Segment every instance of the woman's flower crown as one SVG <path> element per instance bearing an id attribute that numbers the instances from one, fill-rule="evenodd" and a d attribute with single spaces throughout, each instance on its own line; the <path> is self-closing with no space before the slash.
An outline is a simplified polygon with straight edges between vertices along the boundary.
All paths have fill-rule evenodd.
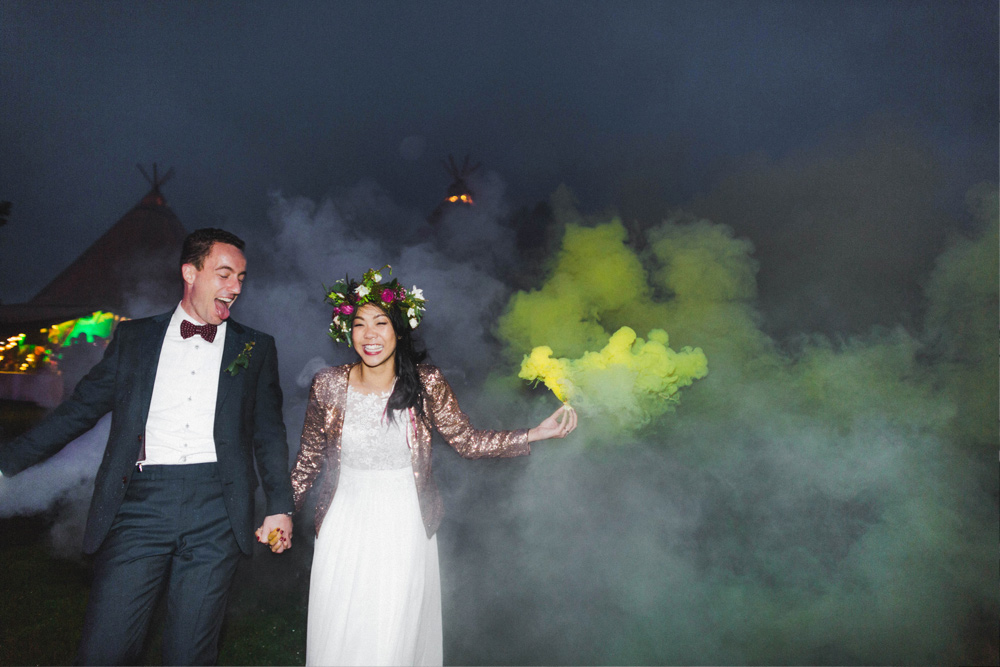
<path id="1" fill-rule="evenodd" d="M 348 277 L 336 281 L 331 289 L 326 289 L 326 301 L 334 307 L 329 332 L 330 337 L 336 341 L 351 344 L 351 328 L 353 316 L 360 307 L 366 304 L 373 304 L 384 309 L 396 306 L 405 315 L 412 330 L 417 327 L 425 312 L 425 301 L 421 290 L 414 285 L 409 291 L 402 287 L 395 278 L 386 283 L 382 283 L 382 271 L 387 270 L 391 275 L 391 267 L 387 265 L 379 270 L 371 269 L 365 272 L 360 283 Z"/>

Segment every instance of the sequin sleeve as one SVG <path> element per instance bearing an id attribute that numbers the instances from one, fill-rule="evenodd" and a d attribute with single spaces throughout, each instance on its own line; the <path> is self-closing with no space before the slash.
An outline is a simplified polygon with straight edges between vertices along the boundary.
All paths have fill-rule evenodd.
<path id="1" fill-rule="evenodd" d="M 294 503 L 296 511 L 301 510 L 307 493 L 312 486 L 322 469 L 328 440 L 326 432 L 326 425 L 330 409 L 329 398 L 329 368 L 316 374 L 311 387 L 300 444 L 300 449 L 291 476 Z"/>
<path id="2" fill-rule="evenodd" d="M 435 428 L 460 455 L 466 458 L 513 457 L 530 454 L 530 446 L 527 439 L 528 429 L 506 430 L 480 430 L 472 427 L 467 416 L 461 409 L 453 391 L 438 368 L 431 366 L 419 366 L 425 393 L 425 408 Z"/>

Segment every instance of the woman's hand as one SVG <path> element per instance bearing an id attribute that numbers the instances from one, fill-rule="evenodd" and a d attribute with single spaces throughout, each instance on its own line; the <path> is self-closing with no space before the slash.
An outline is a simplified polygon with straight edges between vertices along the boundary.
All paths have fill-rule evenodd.
<path id="1" fill-rule="evenodd" d="M 563 404 L 560 408 L 538 425 L 528 431 L 528 443 L 552 438 L 563 438 L 574 430 L 577 425 L 577 413 L 569 404 Z"/>

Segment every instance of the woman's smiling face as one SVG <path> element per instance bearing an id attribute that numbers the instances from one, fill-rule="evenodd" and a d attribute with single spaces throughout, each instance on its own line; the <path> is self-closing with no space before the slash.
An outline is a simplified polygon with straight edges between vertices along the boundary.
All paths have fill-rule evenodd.
<path id="1" fill-rule="evenodd" d="M 376 367 L 388 362 L 394 363 L 394 358 L 397 341 L 396 333 L 387 314 L 375 305 L 365 304 L 356 312 L 352 326 L 352 343 L 355 350 L 365 365 L 371 367 Z"/>

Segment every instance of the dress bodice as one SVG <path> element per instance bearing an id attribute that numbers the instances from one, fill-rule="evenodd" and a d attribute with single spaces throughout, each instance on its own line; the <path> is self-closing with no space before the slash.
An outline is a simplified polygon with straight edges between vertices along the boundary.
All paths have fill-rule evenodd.
<path id="1" fill-rule="evenodd" d="M 361 394 L 348 386 L 341 447 L 341 465 L 354 469 L 371 470 L 387 470 L 411 467 L 411 454 L 406 437 L 407 413 L 397 413 L 393 421 L 384 413 L 390 393 L 378 394 Z"/>

